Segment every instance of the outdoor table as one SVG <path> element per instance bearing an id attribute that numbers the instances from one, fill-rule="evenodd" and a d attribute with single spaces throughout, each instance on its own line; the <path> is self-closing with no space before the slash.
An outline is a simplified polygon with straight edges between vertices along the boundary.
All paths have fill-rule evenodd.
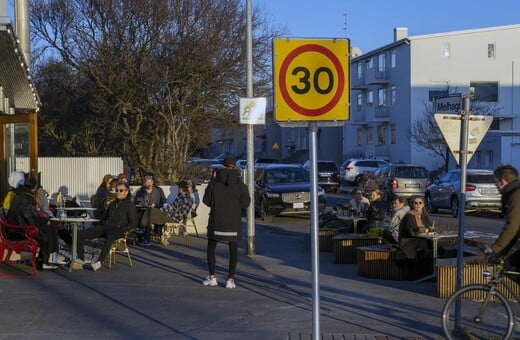
<path id="1" fill-rule="evenodd" d="M 319 231 L 319 247 L 320 251 L 324 251 L 331 252 L 333 249 L 333 237 L 338 235 L 341 234 L 349 233 L 351 229 L 350 227 L 344 228 L 346 227 L 341 227 L 337 228 L 320 228 Z"/>
<path id="2" fill-rule="evenodd" d="M 437 270 L 438 248 L 438 241 L 443 238 L 450 238 L 457 237 L 457 234 L 451 233 L 445 233 L 430 232 L 426 233 L 419 233 L 415 235 L 415 237 L 424 238 L 432 241 L 433 253 L 433 273 L 417 280 L 416 283 L 428 280 L 437 278 Z"/>
<path id="3" fill-rule="evenodd" d="M 356 250 L 357 247 L 377 245 L 381 242 L 381 238 L 377 236 L 372 236 L 365 234 L 341 234 L 333 237 L 333 262 L 336 264 L 343 264 L 347 263 L 352 264 L 357 263 Z"/>
<path id="4" fill-rule="evenodd" d="M 77 261 L 77 234 L 79 223 L 97 222 L 100 220 L 88 217 L 90 216 L 85 217 L 63 217 L 59 218 L 55 217 L 50 219 L 52 221 L 59 222 L 63 222 L 70 223 L 73 231 L 72 246 L 71 254 L 72 256 L 69 267 L 69 272 L 71 272 L 73 266 Z"/>

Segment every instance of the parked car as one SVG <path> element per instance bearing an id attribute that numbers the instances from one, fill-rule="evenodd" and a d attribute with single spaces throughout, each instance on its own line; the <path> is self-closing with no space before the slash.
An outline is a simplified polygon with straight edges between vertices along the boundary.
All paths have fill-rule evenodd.
<path id="1" fill-rule="evenodd" d="M 492 211 L 501 212 L 501 195 L 495 184 L 495 178 L 492 171 L 479 169 L 467 169 L 466 179 L 465 212 L 484 211 Z M 459 203 L 460 181 L 461 178 L 460 169 L 454 169 L 449 171 L 439 179 L 434 181 L 426 190 L 425 195 L 426 208 L 435 213 L 438 209 L 450 209 L 453 217 L 457 217 L 459 210 Z"/>
<path id="2" fill-rule="evenodd" d="M 340 178 L 340 174 L 339 169 L 337 165 L 334 161 L 329 161 L 320 160 L 316 161 L 317 165 L 317 177 L 318 185 L 322 187 L 327 191 L 340 191 L 341 187 Z M 303 164 L 304 168 L 310 173 L 311 164 L 310 159 Z"/>
<path id="3" fill-rule="evenodd" d="M 351 159 L 344 162 L 340 167 L 340 172 L 341 182 L 344 184 L 357 185 L 363 180 L 366 175 L 374 172 L 379 166 L 390 164 L 384 160 L 370 159 Z"/>
<path id="4" fill-rule="evenodd" d="M 393 197 L 397 195 L 404 197 L 409 198 L 415 195 L 419 195 L 423 196 L 427 187 L 430 183 L 427 169 L 423 166 L 411 164 L 401 164 L 392 164 L 384 165 L 375 170 L 374 175 L 374 179 L 378 187 L 386 192 L 389 198 Z"/>
<path id="5" fill-rule="evenodd" d="M 310 204 L 311 198 L 309 177 L 307 172 L 302 165 L 287 164 L 263 164 L 255 167 L 255 190 L 254 194 L 255 198 L 255 211 L 262 221 L 271 221 L 273 216 L 289 214 L 303 214 L 310 213 Z M 318 203 L 320 212 L 325 211 L 327 197 L 324 189 L 318 186 Z"/>

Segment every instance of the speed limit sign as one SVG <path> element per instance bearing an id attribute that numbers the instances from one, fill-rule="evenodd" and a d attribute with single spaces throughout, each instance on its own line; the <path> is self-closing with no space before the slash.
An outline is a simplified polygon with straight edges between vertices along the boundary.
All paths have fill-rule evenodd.
<path id="1" fill-rule="evenodd" d="M 349 80 L 350 76 L 349 67 L 349 39 L 304 40 L 300 39 L 281 38 L 273 40 L 274 92 L 274 106 L 275 118 L 278 123 L 288 123 L 316 121 L 334 122 L 343 124 L 349 117 Z"/>

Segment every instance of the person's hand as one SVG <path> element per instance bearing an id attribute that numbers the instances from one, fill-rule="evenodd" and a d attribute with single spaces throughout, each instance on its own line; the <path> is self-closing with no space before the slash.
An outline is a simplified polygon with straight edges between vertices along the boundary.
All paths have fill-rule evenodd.
<path id="1" fill-rule="evenodd" d="M 491 257 L 489 256 L 493 255 L 493 251 L 491 247 L 489 245 L 485 244 L 486 245 L 481 246 L 480 250 L 481 250 L 483 254 L 487 257 Z"/>

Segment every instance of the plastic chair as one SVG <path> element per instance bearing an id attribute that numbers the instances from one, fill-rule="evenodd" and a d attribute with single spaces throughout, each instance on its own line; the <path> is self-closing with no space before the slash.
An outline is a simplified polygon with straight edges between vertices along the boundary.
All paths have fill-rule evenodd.
<path id="1" fill-rule="evenodd" d="M 128 258 L 129 266 L 132 268 L 133 264 L 130 253 L 127 243 L 127 238 L 129 234 L 128 230 L 127 232 L 126 232 L 122 235 L 124 236 L 112 242 L 112 244 L 109 253 L 109 260 L 108 267 L 111 268 L 111 265 L 116 263 L 116 257 L 117 253 L 124 253 L 126 254 Z"/>

